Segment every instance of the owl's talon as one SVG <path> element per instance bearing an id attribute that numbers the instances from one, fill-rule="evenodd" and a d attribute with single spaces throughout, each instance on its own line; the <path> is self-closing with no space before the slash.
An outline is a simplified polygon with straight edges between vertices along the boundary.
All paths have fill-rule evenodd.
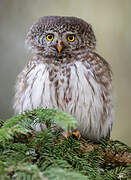
<path id="1" fill-rule="evenodd" d="M 71 132 L 67 131 L 69 132 L 63 132 L 63 136 L 66 138 L 70 137 L 71 136 L 77 139 L 80 139 L 81 137 L 80 132 L 77 130 L 72 130 Z"/>

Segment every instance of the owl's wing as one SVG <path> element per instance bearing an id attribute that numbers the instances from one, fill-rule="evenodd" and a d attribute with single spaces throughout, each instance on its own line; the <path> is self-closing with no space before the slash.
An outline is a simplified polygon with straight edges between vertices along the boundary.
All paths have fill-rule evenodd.
<path id="1" fill-rule="evenodd" d="M 93 69 L 92 70 L 95 76 L 96 80 L 100 83 L 101 83 L 105 86 L 109 84 L 111 84 L 112 78 L 112 73 L 109 63 L 102 57 L 98 54 L 94 52 L 92 54 L 91 52 L 89 59 L 90 59 L 89 62 L 92 68 L 93 66 Z"/>
<path id="2" fill-rule="evenodd" d="M 104 137 L 110 136 L 109 135 L 111 130 L 113 117 L 114 111 L 113 99 L 112 86 L 112 74 L 110 66 L 107 61 L 102 58 L 101 56 L 94 52 L 92 52 L 88 55 L 86 63 L 89 64 L 91 64 L 86 67 L 92 72 L 92 77 L 93 79 L 97 84 L 99 88 L 98 90 L 100 94 L 98 95 L 101 97 L 101 101 L 103 105 L 102 106 L 103 111 L 101 115 L 101 128 L 105 134 Z M 86 78 L 89 82 L 89 83 L 93 88 L 93 84 L 89 81 L 88 74 L 85 76 L 87 76 Z M 94 88 L 95 90 L 95 87 Z M 99 105 L 99 102 L 98 103 Z"/>
<path id="3" fill-rule="evenodd" d="M 15 92 L 14 103 L 13 109 L 14 108 L 16 114 L 19 113 L 21 113 L 23 111 L 22 108 L 22 104 L 21 99 L 24 92 L 27 87 L 28 83 L 27 85 L 27 78 L 26 78 L 29 73 L 34 69 L 36 65 L 34 61 L 29 61 L 29 62 L 25 67 L 22 72 L 18 75 L 16 84 L 15 88 L 16 94 Z"/>

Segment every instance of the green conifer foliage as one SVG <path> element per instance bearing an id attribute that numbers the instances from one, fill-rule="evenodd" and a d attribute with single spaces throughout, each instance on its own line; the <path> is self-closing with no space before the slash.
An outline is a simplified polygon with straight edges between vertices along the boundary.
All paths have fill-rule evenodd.
<path id="1" fill-rule="evenodd" d="M 129 179 L 130 175 L 131 155 L 131 148 L 121 142 L 103 139 L 99 144 L 95 144 L 88 140 L 82 139 L 83 138 L 78 139 L 72 135 L 66 138 L 63 135 L 63 131 L 69 132 L 73 128 L 74 130 L 77 126 L 77 121 L 71 116 L 59 110 L 53 109 L 44 109 L 40 108 L 32 111 L 28 111 L 23 114 L 18 115 L 8 119 L 4 124 L 2 120 L 0 123 L 0 180 L 45 180 L 89 180 L 120 180 Z M 34 129 L 35 125 L 40 125 L 38 126 L 42 128 L 40 132 L 36 132 Z"/>

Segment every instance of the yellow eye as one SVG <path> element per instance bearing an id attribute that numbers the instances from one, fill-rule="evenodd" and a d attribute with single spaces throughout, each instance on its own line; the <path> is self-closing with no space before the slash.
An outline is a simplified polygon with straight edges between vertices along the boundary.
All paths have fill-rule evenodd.
<path id="1" fill-rule="evenodd" d="M 52 41 L 54 37 L 54 35 L 52 34 L 48 34 L 46 37 L 48 41 Z"/>
<path id="2" fill-rule="evenodd" d="M 72 35 L 68 35 L 67 40 L 71 42 L 73 42 L 75 39 L 75 35 L 71 34 Z"/>

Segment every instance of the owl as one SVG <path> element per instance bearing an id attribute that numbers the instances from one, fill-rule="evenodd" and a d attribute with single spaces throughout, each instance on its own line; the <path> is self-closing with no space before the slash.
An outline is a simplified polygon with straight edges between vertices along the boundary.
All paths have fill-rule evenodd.
<path id="1" fill-rule="evenodd" d="M 74 17 L 52 16 L 46 16 L 37 20 L 30 28 L 26 38 L 26 43 L 31 51 L 33 52 L 34 56 L 25 67 L 23 71 L 18 76 L 16 87 L 16 91 L 14 103 L 14 108 L 16 113 L 21 113 L 27 110 L 31 110 L 39 107 L 60 109 L 65 112 L 72 115 L 78 122 L 78 130 L 83 138 L 87 138 L 95 142 L 99 141 L 102 138 L 109 137 L 112 126 L 113 109 L 112 86 L 111 70 L 109 64 L 99 55 L 95 52 L 96 40 L 94 33 L 90 24 L 79 18 Z"/>

